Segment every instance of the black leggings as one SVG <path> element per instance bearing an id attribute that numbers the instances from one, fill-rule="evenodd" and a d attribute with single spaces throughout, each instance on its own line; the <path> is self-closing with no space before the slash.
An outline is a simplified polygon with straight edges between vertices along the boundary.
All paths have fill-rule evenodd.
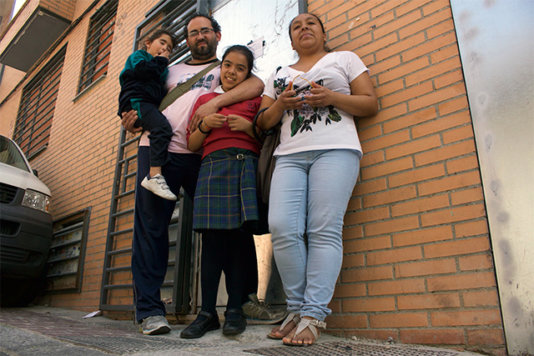
<path id="1" fill-rule="evenodd" d="M 247 301 L 249 293 L 256 293 L 258 284 L 256 252 L 252 234 L 241 230 L 205 230 L 202 234 L 201 279 L 202 310 L 210 313 L 215 314 L 218 288 L 222 270 L 225 274 L 226 289 L 228 296 L 227 309 L 240 309 L 243 303 Z"/>
<path id="2" fill-rule="evenodd" d="M 171 126 L 166 117 L 159 111 L 158 107 L 150 103 L 144 102 L 139 102 L 135 107 L 139 117 L 135 124 L 150 132 L 148 136 L 150 143 L 150 167 L 166 165 L 168 159 L 168 147 L 173 134 Z"/>

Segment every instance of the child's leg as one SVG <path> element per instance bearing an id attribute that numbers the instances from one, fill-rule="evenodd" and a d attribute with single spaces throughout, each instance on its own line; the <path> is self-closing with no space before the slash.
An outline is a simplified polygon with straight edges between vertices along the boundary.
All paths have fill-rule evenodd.
<path id="1" fill-rule="evenodd" d="M 225 273 L 228 298 L 227 309 L 240 309 L 244 301 L 244 296 L 248 296 L 248 294 L 256 292 L 257 288 L 257 269 L 254 240 L 252 234 L 241 230 L 237 229 L 235 230 L 228 230 L 225 237 L 227 244 L 227 252 L 225 258 L 223 269 Z"/>
<path id="2" fill-rule="evenodd" d="M 160 175 L 162 174 L 161 167 L 162 166 L 151 166 L 149 170 L 149 176 L 152 177 L 153 177 L 159 174 Z"/>
<path id="3" fill-rule="evenodd" d="M 225 257 L 225 236 L 220 236 L 217 232 L 217 230 L 208 230 L 202 233 L 201 270 L 201 284 L 202 306 L 202 310 L 208 312 L 213 315 L 216 315 L 216 304 L 218 288 L 221 275 L 223 268 L 223 261 Z"/>
<path id="4" fill-rule="evenodd" d="M 155 194 L 167 200 L 177 200 L 176 195 L 171 192 L 164 177 L 161 174 L 161 167 L 167 162 L 168 146 L 172 137 L 172 129 L 168 121 L 163 114 L 161 114 L 155 105 L 141 102 L 138 105 L 138 113 L 141 125 L 144 129 L 150 131 L 149 137 L 150 143 L 150 168 L 149 175 L 143 181 L 141 185 Z"/>
<path id="5" fill-rule="evenodd" d="M 161 173 L 161 167 L 166 163 L 167 159 L 168 146 L 172 137 L 172 129 L 167 119 L 158 109 L 155 105 L 147 103 L 142 102 L 138 103 L 139 108 L 138 113 L 140 119 L 140 123 L 143 129 L 148 130 L 150 133 L 148 137 L 150 141 L 150 167 L 159 167 L 159 173 Z"/>

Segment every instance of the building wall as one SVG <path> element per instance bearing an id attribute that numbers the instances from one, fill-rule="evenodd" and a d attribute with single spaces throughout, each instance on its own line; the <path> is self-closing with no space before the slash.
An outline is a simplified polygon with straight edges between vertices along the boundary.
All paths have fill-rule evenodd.
<path id="1" fill-rule="evenodd" d="M 1 2 L 0 3 L 0 35 L 4 31 L 10 21 L 10 18 L 13 11 L 14 4 L 15 0 L 5 0 Z"/>
<path id="2" fill-rule="evenodd" d="M 38 4 L 38 0 L 29 0 L 24 3 L 20 8 L 17 13 L 11 21 L 7 20 L 10 22 L 6 25 L 2 24 L 2 31 L 0 34 L 5 38 L 12 38 L 17 34 L 18 29 L 12 26 L 11 25 L 19 18 L 27 19 L 33 12 Z M 0 41 L 0 54 L 4 51 L 8 44 L 8 42 Z"/>
<path id="3" fill-rule="evenodd" d="M 74 10 L 76 6 L 79 6 L 76 1 L 49 0 L 39 0 L 39 4 L 42 8 L 52 12 L 64 18 L 71 20 L 73 19 Z"/>
<path id="4" fill-rule="evenodd" d="M 11 67 L 4 66 L 4 71 L 0 85 L 0 134 L 10 137 L 13 136 L 14 129 L 21 96 L 21 90 L 13 92 L 13 90 L 16 86 L 18 82 L 24 78 L 25 73 Z M 11 93 L 10 99 L 4 101 L 5 97 Z"/>
<path id="5" fill-rule="evenodd" d="M 0 102 L 2 102 L 7 95 L 10 94 L 17 84 L 24 78 L 25 72 L 18 70 L 17 69 L 0 64 L 0 72 L 3 66 L 3 72 L 0 79 Z M 11 130 L 6 130 L 6 128 L 1 128 L 0 132 L 2 131 L 11 132 Z"/>
<path id="6" fill-rule="evenodd" d="M 479 168 L 465 86 L 449 1 L 445 0 L 371 1 L 333 1 L 316 0 L 308 2 L 309 10 L 324 19 L 330 48 L 355 51 L 368 66 L 379 97 L 380 111 L 376 117 L 357 120 L 364 152 L 359 183 L 356 188 L 345 219 L 343 267 L 331 306 L 335 313 L 328 319 L 329 327 L 346 336 L 353 335 L 381 339 L 391 338 L 407 343 L 454 345 L 466 345 L 471 349 L 504 354 L 504 339 Z"/>
<path id="7" fill-rule="evenodd" d="M 369 67 L 379 96 L 380 112 L 376 117 L 357 120 L 364 151 L 360 178 L 345 219 L 343 267 L 331 306 L 334 312 L 327 320 L 330 331 L 342 335 L 397 340 L 401 342 L 440 345 L 480 350 L 494 354 L 504 354 L 504 341 L 478 163 L 465 87 L 449 2 L 445 0 L 362 1 L 312 0 L 308 2 L 309 10 L 324 19 L 330 47 L 334 49 L 355 51 Z M 120 126 L 117 115 L 118 75 L 132 48 L 135 27 L 158 1 L 120 0 L 108 74 L 80 95 L 76 95 L 90 16 L 105 2 L 101 1 L 84 16 L 63 42 L 68 45 L 48 148 L 31 162 L 52 191 L 52 213 L 55 220 L 88 207 L 92 208 L 81 293 L 63 293 L 46 295 L 41 301 L 50 305 L 90 311 L 98 308 L 112 184 Z M 23 84 L 0 105 L 0 133 L 12 135 Z M 75 20 L 94 2 L 86 0 L 78 0 L 74 11 Z"/>

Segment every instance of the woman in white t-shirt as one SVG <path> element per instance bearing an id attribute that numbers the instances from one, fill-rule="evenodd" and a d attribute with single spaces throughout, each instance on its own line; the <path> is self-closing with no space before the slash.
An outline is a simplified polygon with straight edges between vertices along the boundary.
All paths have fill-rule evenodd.
<path id="1" fill-rule="evenodd" d="M 289 33 L 293 48 L 300 57 L 295 64 L 281 68 L 271 75 L 265 87 L 261 108 L 269 108 L 258 118 L 258 125 L 263 129 L 268 129 L 281 122 L 281 142 L 275 152 L 276 166 L 272 179 L 270 195 L 269 225 L 271 229 L 274 255 L 287 298 L 288 316 L 281 326 L 276 327 L 269 333 L 269 338 L 282 339 L 284 344 L 295 345 L 309 345 L 314 343 L 318 336 L 317 327 L 325 328 L 324 318 L 332 312 L 328 307 L 342 263 L 342 235 L 343 219 L 357 179 L 362 151 L 353 117 L 373 116 L 377 111 L 377 98 L 366 67 L 357 55 L 348 51 L 331 52 L 325 47 L 326 36 L 322 22 L 314 14 L 300 14 L 290 22 Z"/>

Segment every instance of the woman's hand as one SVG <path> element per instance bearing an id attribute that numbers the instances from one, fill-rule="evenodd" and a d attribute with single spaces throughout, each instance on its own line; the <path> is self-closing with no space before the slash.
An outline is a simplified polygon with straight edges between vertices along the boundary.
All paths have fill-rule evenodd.
<path id="1" fill-rule="evenodd" d="M 282 110 L 300 109 L 304 103 L 304 98 L 295 95 L 297 94 L 293 88 L 291 81 L 288 86 L 278 97 L 276 101 L 280 105 Z"/>
<path id="2" fill-rule="evenodd" d="M 121 115 L 121 122 L 123 126 L 128 132 L 132 133 L 136 133 L 142 131 L 142 127 L 135 127 L 134 125 L 138 118 L 137 112 L 135 110 L 131 110 L 127 112 L 123 112 Z"/>
<path id="3" fill-rule="evenodd" d="M 329 89 L 318 84 L 312 81 L 312 88 L 310 91 L 311 95 L 304 96 L 304 102 L 309 105 L 313 107 L 325 107 L 333 104 L 333 100 L 334 92 Z"/>
<path id="4" fill-rule="evenodd" d="M 214 128 L 219 128 L 223 126 L 226 121 L 226 116 L 221 114 L 213 113 L 203 118 L 203 130 L 206 131 L 206 126 L 208 130 L 210 130 Z"/>

